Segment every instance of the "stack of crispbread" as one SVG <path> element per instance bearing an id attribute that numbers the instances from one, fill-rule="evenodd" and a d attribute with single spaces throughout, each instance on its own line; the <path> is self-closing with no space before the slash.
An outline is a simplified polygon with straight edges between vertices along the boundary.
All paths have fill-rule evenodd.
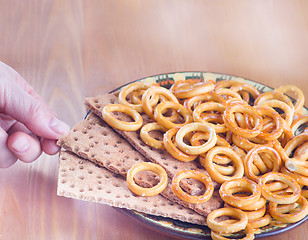
<path id="1" fill-rule="evenodd" d="M 173 192 L 171 186 L 171 179 L 177 172 L 186 169 L 197 169 L 207 174 L 207 172 L 196 162 L 181 162 L 173 158 L 167 151 L 154 149 L 143 143 L 139 136 L 138 132 L 126 132 L 113 129 L 102 120 L 101 111 L 104 106 L 111 103 L 117 103 L 118 99 L 116 94 L 107 94 L 105 95 L 91 98 L 87 98 L 85 102 L 87 107 L 91 112 L 86 118 L 78 123 L 72 130 L 68 136 L 58 141 L 59 146 L 63 149 L 60 155 L 59 164 L 58 195 L 102 203 L 117 207 L 130 209 L 149 214 L 176 219 L 181 221 L 199 224 L 206 224 L 206 216 L 213 210 L 221 207 L 223 203 L 219 196 L 218 191 L 214 192 L 213 196 L 208 202 L 200 204 L 189 204 L 179 199 Z M 135 164 L 144 161 L 150 161 L 158 164 L 165 168 L 169 178 L 169 183 L 166 189 L 159 195 L 152 197 L 144 197 L 133 194 L 127 187 L 125 177 L 128 170 Z M 191 179 L 187 179 L 181 182 L 181 187 L 191 194 L 201 194 L 204 190 L 204 186 L 200 182 Z M 134 179 L 140 186 L 154 186 L 159 180 L 156 175 L 149 172 L 142 172 Z M 145 114 L 142 116 L 145 123 L 151 121 Z M 120 114 L 116 117 L 124 119 L 126 116 Z M 217 183 L 213 184 L 218 187 Z"/>

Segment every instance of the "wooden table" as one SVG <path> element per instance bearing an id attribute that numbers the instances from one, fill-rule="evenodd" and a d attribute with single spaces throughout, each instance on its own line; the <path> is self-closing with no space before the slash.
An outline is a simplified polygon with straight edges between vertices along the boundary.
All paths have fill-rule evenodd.
<path id="1" fill-rule="evenodd" d="M 71 126 L 81 120 L 85 113 L 83 103 L 84 97 L 105 93 L 129 81 L 156 74 L 178 71 L 209 71 L 231 74 L 258 81 L 276 87 L 282 84 L 292 83 L 300 87 L 308 97 L 307 77 L 308 73 L 308 1 L 229 1 L 192 1 L 132 0 L 128 1 L 98 0 L 27 0 L 0 0 L 0 59 L 14 68 L 30 83 L 56 113 Z M 57 156 L 42 155 L 37 161 L 31 164 L 24 164 L 19 162 L 9 169 L 0 169 L 0 239 L 162 239 L 173 239 L 141 226 L 109 206 L 63 198 L 56 195 L 57 181 Z M 279 235 L 279 239 L 308 239 L 308 222 L 293 230 Z M 277 237 L 268 237 L 269 240 Z"/>

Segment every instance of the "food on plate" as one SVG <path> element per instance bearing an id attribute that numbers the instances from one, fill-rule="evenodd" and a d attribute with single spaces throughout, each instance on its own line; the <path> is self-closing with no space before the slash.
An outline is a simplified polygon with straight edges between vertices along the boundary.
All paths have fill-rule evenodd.
<path id="1" fill-rule="evenodd" d="M 288 85 L 269 92 L 260 92 L 253 86 L 246 83 L 230 80 L 215 81 L 211 80 L 200 81 L 192 79 L 176 81 L 169 89 L 153 84 L 138 82 L 127 85 L 120 91 L 102 96 L 86 98 L 85 104 L 92 112 L 89 118 L 95 118 L 93 125 L 82 123 L 86 129 L 82 132 L 84 143 L 73 143 L 72 139 L 82 137 L 73 133 L 65 139 L 59 141 L 60 146 L 127 178 L 127 187 L 142 198 L 143 196 L 148 198 L 161 196 L 165 199 L 191 210 L 203 217 L 207 217 L 207 225 L 212 231 L 212 238 L 223 239 L 222 235 L 242 231 L 246 232 L 247 239 L 253 238 L 253 231 L 271 224 L 273 219 L 288 223 L 300 221 L 308 214 L 307 200 L 308 172 L 306 150 L 308 146 L 308 132 L 295 135 L 307 121 L 303 111 L 304 98 L 300 89 Z M 113 148 L 103 147 L 98 139 L 94 145 L 92 139 L 102 128 L 95 125 L 104 123 L 105 133 L 118 139 Z M 212 219 L 214 212 L 228 217 L 220 222 Z M 157 170 L 145 168 L 138 167 L 149 164 Z M 122 152 L 122 144 L 129 150 Z M 98 153 L 98 149 L 104 149 L 104 154 Z M 183 221 L 189 222 L 189 217 L 185 216 Z M 130 153 L 138 157 L 133 160 Z M 230 221 L 229 217 L 239 219 Z M 246 216 L 245 222 L 241 216 Z M 218 226 L 225 226 L 223 230 Z"/>
<path id="2" fill-rule="evenodd" d="M 235 179 L 224 182 L 221 186 L 219 191 L 220 193 L 221 198 L 228 204 L 235 207 L 239 208 L 246 207 L 251 207 L 257 204 L 261 197 L 261 187 L 256 183 L 250 180 L 243 178 L 237 178 Z M 237 193 L 242 193 L 241 196 Z M 250 193 L 246 195 L 244 193 Z M 257 209 L 253 209 L 251 210 L 255 210 Z"/>
<path id="3" fill-rule="evenodd" d="M 109 125 L 125 131 L 135 131 L 142 127 L 143 121 L 141 115 L 135 110 L 125 105 L 121 104 L 112 104 L 104 107 L 102 114 L 104 119 Z M 121 112 L 128 115 L 135 120 L 133 121 L 135 122 L 126 122 L 116 119 L 117 118 L 112 115 L 112 112 Z"/>
<path id="4" fill-rule="evenodd" d="M 191 170 L 183 170 L 185 171 L 178 172 L 172 179 L 172 189 L 176 195 L 178 197 L 184 201 L 187 202 L 194 204 L 198 204 L 200 203 L 207 202 L 212 196 L 214 191 L 214 187 L 212 181 L 208 176 L 203 173 L 199 171 Z M 180 185 L 180 181 L 185 178 L 190 178 L 198 180 L 204 184 L 206 189 L 204 193 L 205 194 L 203 194 L 199 196 L 193 196 L 183 191 Z"/>
<path id="5" fill-rule="evenodd" d="M 215 210 L 210 213 L 207 218 L 207 224 L 210 229 L 215 232 L 228 234 L 238 232 L 242 230 L 247 226 L 248 222 L 248 218 L 246 214 L 242 211 L 238 209 L 232 208 L 221 208 L 216 210 Z M 235 221 L 229 220 L 219 221 L 215 219 L 219 218 L 220 217 L 229 217 L 235 219 Z"/>
<path id="6" fill-rule="evenodd" d="M 166 188 L 168 181 L 168 177 L 165 170 L 160 165 L 148 162 L 143 162 L 141 163 L 136 164 L 132 167 L 131 167 L 127 173 L 126 180 L 129 189 L 136 194 L 140 196 L 154 196 L 160 193 Z M 134 178 L 137 173 L 141 172 L 142 171 L 150 171 L 155 173 L 158 175 L 160 179 L 158 183 L 154 186 L 150 188 L 142 187 L 135 183 Z"/>

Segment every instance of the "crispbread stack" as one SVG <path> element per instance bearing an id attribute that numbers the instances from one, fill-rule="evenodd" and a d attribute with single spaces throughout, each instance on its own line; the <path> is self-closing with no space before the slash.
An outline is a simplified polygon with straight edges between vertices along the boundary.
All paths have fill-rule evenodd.
<path id="1" fill-rule="evenodd" d="M 142 212 L 176 219 L 192 223 L 205 224 L 205 217 L 212 211 L 222 206 L 223 203 L 217 191 L 214 192 L 213 196 L 208 202 L 199 204 L 190 204 L 179 199 L 172 190 L 171 183 L 172 177 L 179 171 L 186 169 L 198 170 L 207 173 L 196 161 L 187 163 L 180 162 L 171 156 L 167 151 L 154 149 L 143 143 L 137 132 L 125 132 L 113 129 L 102 119 L 101 110 L 106 104 L 117 103 L 118 99 L 115 94 L 108 94 L 94 98 L 86 98 L 86 105 L 93 111 L 86 118 L 78 123 L 72 130 L 68 136 L 58 141 L 58 145 L 67 151 L 61 153 L 58 189 L 58 194 L 64 196 L 104 203 L 114 206 L 124 207 L 128 209 L 133 209 Z M 169 177 L 169 182 L 166 188 L 160 195 L 154 197 L 145 197 L 137 196 L 129 191 L 124 178 L 131 167 L 135 164 L 143 161 L 152 161 L 162 166 L 166 171 Z M 91 168 L 90 172 L 95 172 L 98 176 L 100 171 L 105 173 L 107 172 L 114 177 L 109 179 L 110 181 L 98 187 L 93 173 L 90 176 L 78 178 L 75 172 L 68 171 L 65 169 L 75 169 L 81 167 L 73 165 L 83 163 L 82 169 Z M 134 180 L 140 185 L 144 187 L 150 187 L 155 185 L 159 180 L 156 174 L 146 171 L 138 174 Z M 191 194 L 198 194 L 204 191 L 204 185 L 198 181 L 193 179 L 185 179 L 181 181 L 181 187 Z M 116 188 L 118 195 L 113 199 L 100 195 L 101 191 L 94 191 L 93 188 L 99 188 L 104 190 L 109 189 L 108 185 L 121 180 L 120 187 Z M 136 199 L 141 202 L 151 202 L 157 207 L 153 208 L 147 205 L 136 206 Z M 157 197 L 163 206 L 168 206 L 170 212 L 163 209 L 159 209 L 154 203 L 158 201 Z M 144 124 L 152 121 L 149 117 L 143 114 Z M 126 116 L 118 112 L 117 118 L 125 120 Z M 186 211 L 180 212 L 174 208 L 170 208 L 170 204 Z M 135 198 L 123 197 L 127 191 Z M 70 186 L 78 186 L 78 188 L 67 186 L 68 178 L 69 178 Z M 85 192 L 85 188 L 92 189 Z M 82 188 L 82 193 L 77 189 Z M 63 159 L 69 159 L 69 162 Z M 66 171 L 64 174 L 62 170 Z"/>
<path id="2" fill-rule="evenodd" d="M 92 113 L 87 116 L 87 118 L 79 122 L 72 130 L 68 136 L 58 141 L 58 144 L 65 149 L 72 152 L 85 159 L 87 159 L 117 174 L 120 174 L 125 177 L 128 170 L 135 164 L 139 162 L 148 161 L 147 158 L 134 149 L 130 144 L 111 128 L 104 121 L 94 114 Z M 216 191 L 213 196 L 208 202 L 200 204 L 189 204 L 176 197 L 171 188 L 170 182 L 167 187 L 163 192 L 162 195 L 168 199 L 185 207 L 191 208 L 200 214 L 206 216 L 213 210 L 218 208 L 222 205 L 222 201 Z M 158 180 L 155 175 L 149 174 L 148 172 L 143 174 L 139 174 L 137 179 L 134 180 L 141 186 L 152 186 L 156 184 Z M 189 182 L 190 183 L 193 187 L 193 183 Z"/>
<path id="3" fill-rule="evenodd" d="M 63 150 L 60 155 L 59 162 L 58 195 L 77 199 L 101 203 L 116 207 L 134 210 L 148 214 L 165 217 L 192 223 L 203 225 L 206 223 L 206 218 L 196 213 L 192 210 L 183 207 L 166 199 L 160 195 L 149 197 L 140 197 L 135 195 L 127 188 L 125 180 L 121 176 L 114 173 L 91 162 L 81 158 L 74 154 Z"/>
<path id="4" fill-rule="evenodd" d="M 145 144 L 139 136 L 139 133 L 134 131 L 129 132 L 116 129 L 113 129 L 122 135 L 129 143 L 133 145 L 135 149 L 143 155 L 152 162 L 156 163 L 164 167 L 169 177 L 173 178 L 172 177 L 178 172 L 185 169 L 196 170 L 200 171 L 208 175 L 207 171 L 196 161 L 190 162 L 182 162 L 176 159 L 172 156 L 165 150 L 158 150 L 151 147 Z M 118 103 L 118 97 L 114 94 L 106 94 L 106 95 L 90 98 L 86 98 L 85 102 L 86 106 L 94 112 L 94 113 L 102 118 L 102 108 L 106 105 L 111 104 Z M 197 181 L 193 181 L 193 185 L 186 181 L 186 185 L 182 186 L 186 190 L 193 194 L 198 194 L 199 192 L 203 190 L 203 185 Z M 144 124 L 153 121 L 145 114 L 141 114 Z M 117 118 L 120 119 L 128 120 L 126 115 L 119 113 Z M 215 189 L 219 186 L 217 182 L 213 181 Z"/>

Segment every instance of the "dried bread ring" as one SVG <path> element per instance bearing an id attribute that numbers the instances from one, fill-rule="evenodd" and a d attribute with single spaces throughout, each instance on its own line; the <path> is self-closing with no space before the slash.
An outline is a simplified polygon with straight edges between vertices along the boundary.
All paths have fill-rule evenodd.
<path id="1" fill-rule="evenodd" d="M 257 110 L 262 117 L 267 116 L 272 119 L 275 126 L 274 130 L 273 130 L 270 132 L 268 132 L 264 131 L 264 127 L 261 131 L 257 137 L 263 140 L 271 141 L 275 140 L 279 138 L 283 132 L 283 120 L 279 114 L 272 108 L 264 107 L 256 107 Z"/>
<path id="2" fill-rule="evenodd" d="M 246 138 L 236 134 L 232 134 L 232 140 L 235 145 L 240 148 L 248 151 L 255 147 L 259 147 L 265 145 L 271 145 L 271 142 L 257 138 L 258 137 L 252 138 Z"/>
<path id="3" fill-rule="evenodd" d="M 241 209 L 247 216 L 249 221 L 250 220 L 253 220 L 258 219 L 264 216 L 266 212 L 266 205 L 264 204 L 261 208 L 254 210 L 244 210 L 240 208 L 237 209 Z M 231 206 L 232 205 L 226 204 L 225 207 L 226 207 L 235 208 Z"/>
<path id="4" fill-rule="evenodd" d="M 268 207 L 270 215 L 275 219 L 282 222 L 287 223 L 292 223 L 297 222 L 301 220 L 308 215 L 308 204 L 307 199 L 302 196 L 300 196 L 298 200 L 296 202 L 300 207 L 295 209 L 288 213 L 282 213 L 277 210 L 277 208 L 278 204 L 274 202 L 270 202 Z"/>
<path id="5" fill-rule="evenodd" d="M 223 118 L 226 125 L 228 129 L 232 131 L 233 133 L 247 138 L 256 137 L 261 131 L 263 127 L 263 121 L 257 110 L 247 104 L 246 102 L 238 100 L 228 100 L 227 103 L 226 109 L 223 115 Z M 247 114 L 253 119 L 254 125 L 253 129 L 248 129 L 240 128 L 235 122 L 235 120 L 234 113 L 239 112 L 241 113 L 246 114 Z"/>
<path id="6" fill-rule="evenodd" d="M 260 94 L 260 92 L 254 87 L 253 86 L 246 83 L 236 83 L 238 84 L 234 84 L 230 89 L 235 92 L 239 93 L 243 92 L 245 93 L 249 93 L 248 96 L 243 95 L 243 99 L 247 102 L 249 103 L 250 99 L 250 95 L 249 97 L 250 93 L 253 98 L 253 100 L 257 99 L 257 98 Z"/>
<path id="7" fill-rule="evenodd" d="M 304 166 L 300 164 L 299 163 L 298 161 L 294 161 L 294 158 L 293 160 L 289 160 L 285 162 L 285 168 L 286 168 L 290 171 L 297 174 L 301 175 L 305 177 L 308 177 L 308 167 Z M 306 160 L 305 163 L 307 163 Z"/>
<path id="8" fill-rule="evenodd" d="M 189 85 L 185 85 L 179 86 L 174 90 L 173 91 L 174 94 L 177 98 L 182 99 L 189 98 L 198 95 L 206 93 L 214 90 L 215 85 L 214 84 L 212 81 L 207 81 L 205 82 L 201 82 Z"/>
<path id="9" fill-rule="evenodd" d="M 182 89 L 186 89 L 191 88 L 192 85 L 198 82 L 192 79 L 190 79 L 184 80 L 180 79 L 176 81 L 175 81 L 173 85 L 171 86 L 169 90 L 173 93 L 177 91 L 180 91 Z"/>
<path id="10" fill-rule="evenodd" d="M 270 214 L 266 213 L 263 217 L 257 219 L 253 219 L 248 221 L 248 225 L 249 223 L 253 229 L 257 229 L 268 225 L 271 223 L 271 218 Z"/>
<path id="11" fill-rule="evenodd" d="M 290 95 L 290 97 L 294 98 L 296 102 L 294 106 L 294 112 L 296 113 L 300 112 L 300 111 L 304 105 L 305 99 L 305 97 L 301 89 L 293 85 L 283 85 L 276 89 L 275 90 L 275 91 L 288 95 Z"/>
<path id="12" fill-rule="evenodd" d="M 305 153 L 301 155 L 295 157 L 291 157 L 293 151 L 298 147 L 307 142 L 308 142 L 308 133 L 303 133 L 296 136 L 289 141 L 284 148 L 284 156 L 283 160 L 288 161 L 286 160 L 290 160 L 293 161 L 299 165 L 308 167 L 308 162 L 306 161 L 308 157 L 308 152 Z"/>
<path id="13" fill-rule="evenodd" d="M 244 206 L 243 206 L 239 209 L 243 210 L 248 211 L 254 211 L 259 209 L 263 207 L 263 205 L 264 207 L 267 201 L 264 197 L 261 196 L 258 201 L 250 205 Z"/>
<path id="14" fill-rule="evenodd" d="M 166 188 L 168 181 L 168 177 L 166 172 L 165 169 L 160 166 L 160 165 L 148 162 L 142 162 L 136 164 L 129 169 L 127 173 L 126 179 L 128 187 L 131 191 L 140 196 L 154 196 L 160 193 Z M 141 171 L 151 171 L 155 173 L 159 176 L 160 180 L 158 184 L 150 188 L 145 188 L 140 186 L 136 184 L 134 180 L 134 176 Z"/>
<path id="15" fill-rule="evenodd" d="M 123 88 L 120 92 L 118 97 L 120 105 L 121 104 L 127 105 L 129 106 L 135 110 L 140 113 L 143 112 L 142 105 L 142 103 L 141 102 L 137 104 L 129 103 L 126 98 L 130 94 L 132 94 L 132 92 L 141 90 L 145 90 L 151 87 L 151 85 L 143 82 L 136 82 L 129 84 Z"/>
<path id="16" fill-rule="evenodd" d="M 143 111 L 142 106 L 142 96 L 145 91 L 146 90 L 138 90 L 131 92 L 131 94 L 130 99 L 133 105 L 134 103 L 135 105 L 140 104 L 141 108 L 141 111 Z"/>
<path id="17" fill-rule="evenodd" d="M 102 111 L 102 116 L 105 121 L 111 126 L 117 129 L 125 131 L 137 131 L 142 126 L 143 122 L 143 120 L 141 116 L 137 111 L 126 105 L 120 104 L 111 104 L 104 106 L 104 107 Z M 114 117 L 111 113 L 112 112 L 120 112 L 124 113 L 128 115 L 135 120 L 133 121 L 135 122 L 128 122 L 119 120 Z"/>
<path id="18" fill-rule="evenodd" d="M 262 194 L 267 200 L 280 204 L 288 204 L 293 203 L 298 200 L 299 196 L 300 198 L 301 189 L 299 185 L 296 180 L 289 176 L 285 174 L 276 172 L 270 172 L 260 177 L 259 181 L 259 185 L 260 185 L 262 190 Z M 267 189 L 265 184 L 269 181 L 280 181 L 286 184 L 290 187 L 292 188 L 292 194 L 288 195 L 282 195 L 276 194 L 268 189 Z"/>
<path id="19" fill-rule="evenodd" d="M 261 188 L 259 185 L 252 181 L 247 179 L 242 178 L 239 178 L 224 182 L 221 186 L 219 192 L 221 197 L 225 202 L 234 207 L 240 208 L 251 205 L 257 203 L 261 196 Z M 241 192 L 247 192 L 247 191 L 251 193 L 251 195 L 244 196 L 235 194 L 235 193 L 243 191 Z"/>
<path id="20" fill-rule="evenodd" d="M 183 104 L 185 107 L 193 111 L 199 104 L 206 102 L 217 102 L 222 104 L 225 105 L 226 103 L 225 99 L 221 96 L 214 92 L 210 92 L 203 94 L 194 96 L 185 100 Z"/>
<path id="21" fill-rule="evenodd" d="M 204 132 L 195 132 L 192 136 L 190 140 L 192 145 L 197 146 L 197 145 L 201 145 L 200 141 L 205 140 L 209 140 L 209 134 Z M 216 135 L 217 137 L 216 145 L 221 146 L 230 147 L 231 149 L 231 146 L 224 138 L 219 136 L 220 135 Z"/>
<path id="22" fill-rule="evenodd" d="M 177 103 L 179 102 L 177 98 L 172 94 L 172 92 L 165 88 L 157 86 L 154 86 L 146 90 L 142 97 L 142 103 L 143 111 L 150 117 L 154 120 L 155 120 L 154 115 L 154 107 L 152 101 L 153 97 L 156 95 L 161 95 L 166 98 L 167 101 L 173 101 Z"/>
<path id="23" fill-rule="evenodd" d="M 238 82 L 240 81 L 231 80 L 222 80 L 217 82 L 216 82 L 215 86 L 215 90 L 223 88 L 225 89 L 229 89 L 233 86 L 238 84 L 242 82 Z M 244 83 L 244 80 L 243 82 L 241 83 Z"/>
<path id="24" fill-rule="evenodd" d="M 241 231 L 242 230 L 246 227 L 248 222 L 248 218 L 246 214 L 242 211 L 238 209 L 232 208 L 219 208 L 209 213 L 207 217 L 207 225 L 211 230 L 215 232 L 229 234 Z M 230 217 L 234 218 L 238 220 L 232 223 L 223 221 L 219 222 L 216 219 L 223 216 Z"/>
<path id="25" fill-rule="evenodd" d="M 171 129 L 170 129 L 164 134 L 163 141 L 165 147 L 169 154 L 170 154 L 175 158 L 178 160 L 185 162 L 190 162 L 196 159 L 197 157 L 197 155 L 189 155 L 178 149 L 175 144 L 173 139 L 176 134 L 178 130 L 177 128 L 173 128 Z"/>
<path id="26" fill-rule="evenodd" d="M 236 169 L 232 166 L 223 166 L 221 165 L 229 164 L 231 161 L 232 160 L 225 156 L 216 155 L 213 160 L 215 169 L 221 174 L 224 175 L 231 175 L 235 170 Z M 204 140 L 208 140 L 209 138 L 209 134 L 204 133 L 200 132 L 195 132 L 197 133 L 194 133 L 190 140 L 192 145 L 194 146 L 198 146 L 201 145 L 201 141 Z M 217 135 L 217 140 L 216 145 L 218 146 L 222 146 L 231 148 L 230 144 L 223 138 Z"/>
<path id="27" fill-rule="evenodd" d="M 269 92 L 265 92 L 259 95 L 259 96 L 255 101 L 254 105 L 257 106 L 267 101 L 274 100 L 278 100 L 278 101 L 286 103 L 294 112 L 294 107 L 291 100 L 285 95 L 276 91 L 271 91 Z"/>
<path id="28" fill-rule="evenodd" d="M 184 201 L 189 203 L 196 204 L 203 203 L 207 201 L 212 197 L 214 190 L 214 186 L 210 178 L 202 172 L 193 170 L 183 170 L 174 175 L 172 179 L 172 187 L 173 191 L 177 197 Z M 206 190 L 202 195 L 198 196 L 196 196 L 190 195 L 183 191 L 180 186 L 180 181 L 186 178 L 192 178 L 197 180 L 201 182 L 205 185 Z"/>
<path id="29" fill-rule="evenodd" d="M 274 109 L 274 108 L 283 110 L 284 114 L 284 118 L 283 118 L 286 122 L 288 126 L 292 126 L 291 125 L 293 121 L 294 111 L 293 104 L 291 108 L 287 103 L 274 99 L 273 100 L 269 100 L 257 105 L 257 106 L 266 107 L 270 107 Z"/>
<path id="30" fill-rule="evenodd" d="M 297 158 L 301 158 L 299 157 L 307 153 L 308 149 L 308 142 L 304 142 L 304 143 L 297 147 L 297 148 L 294 152 L 293 156 Z"/>
<path id="31" fill-rule="evenodd" d="M 175 141 L 180 150 L 181 150 L 187 154 L 194 155 L 198 155 L 206 152 L 210 149 L 215 145 L 217 141 L 217 137 L 214 128 L 206 124 L 202 123 L 189 123 L 180 128 L 177 133 L 175 139 Z M 209 133 L 209 140 L 201 145 L 199 146 L 191 146 L 185 143 L 184 141 L 184 137 L 188 134 L 196 131 L 205 132 L 205 133 Z"/>
<path id="32" fill-rule="evenodd" d="M 238 178 L 242 178 L 244 174 L 244 169 L 242 161 L 235 151 L 234 153 L 234 151 L 230 148 L 226 147 L 213 147 L 213 148 L 209 150 L 205 156 L 200 156 L 199 160 L 201 164 L 208 172 L 213 179 L 219 183 L 224 183 L 224 182 L 229 180 Z M 217 154 L 228 156 L 232 161 L 233 166 L 235 170 L 232 174 L 233 175 L 224 175 L 219 172 L 215 167 L 214 159 Z"/>
<path id="33" fill-rule="evenodd" d="M 250 179 L 256 182 L 257 184 L 259 181 L 259 177 L 254 174 L 252 166 L 255 159 L 254 157 L 261 153 L 264 153 L 269 154 L 270 157 L 272 162 L 272 169 L 267 169 L 267 172 L 271 171 L 274 172 L 278 172 L 281 166 L 281 159 L 279 154 L 275 149 L 268 146 L 259 146 L 261 147 L 256 147 L 250 150 L 247 154 L 245 158 L 244 163 L 245 175 Z M 260 157 L 259 159 L 262 161 Z"/>
<path id="34" fill-rule="evenodd" d="M 281 168 L 281 172 L 286 175 L 287 175 L 296 180 L 299 184 L 308 185 L 308 177 L 304 176 L 294 172 L 292 172 L 287 169 L 284 166 Z"/>
<path id="35" fill-rule="evenodd" d="M 197 106 L 193 112 L 193 118 L 195 122 L 200 122 L 205 123 L 213 127 L 214 128 L 216 133 L 223 133 L 227 131 L 226 125 L 224 123 L 220 124 L 213 124 L 201 117 L 201 114 L 206 111 L 213 111 L 220 112 L 221 114 L 225 111 L 226 107 L 222 104 L 213 102 L 205 102 L 207 103 L 203 103 Z"/>
<path id="36" fill-rule="evenodd" d="M 291 126 L 291 130 L 294 135 L 295 135 L 298 129 L 301 125 L 306 124 L 307 126 L 308 122 L 308 115 L 303 115 L 299 117 L 292 122 Z"/>
<path id="37" fill-rule="evenodd" d="M 167 130 L 166 128 L 155 122 L 151 123 L 149 123 L 144 125 L 141 129 L 140 132 L 140 136 L 143 141 L 148 145 L 154 148 L 159 149 L 165 149 L 165 147 L 163 141 L 160 141 L 150 136 L 149 133 L 151 131 L 157 131 L 164 132 L 164 134 Z"/>
<path id="38" fill-rule="evenodd" d="M 184 125 L 193 121 L 193 118 L 190 111 L 182 105 L 178 103 L 171 101 L 165 101 L 160 103 L 159 103 L 156 107 L 154 111 L 154 117 L 156 121 L 164 127 L 168 129 L 179 127 L 183 126 Z M 177 123 L 171 122 L 168 118 L 163 115 L 168 109 L 172 109 L 174 110 L 181 115 L 184 119 L 184 123 Z"/>
<path id="39" fill-rule="evenodd" d="M 225 100 L 235 99 L 239 100 L 243 100 L 240 94 L 231 90 L 232 89 L 223 88 L 219 88 L 215 90 L 215 93 L 222 96 L 225 96 Z"/>

